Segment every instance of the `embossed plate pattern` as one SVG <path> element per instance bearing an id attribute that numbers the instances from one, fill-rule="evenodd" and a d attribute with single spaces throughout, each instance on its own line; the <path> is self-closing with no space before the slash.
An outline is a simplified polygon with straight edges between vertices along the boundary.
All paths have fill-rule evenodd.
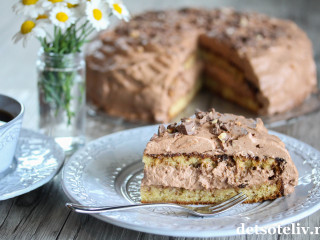
<path id="1" fill-rule="evenodd" d="M 6 173 L 6 175 L 0 178 L 0 200 L 12 198 L 31 191 L 41 186 L 51 180 L 62 166 L 64 159 L 64 153 L 60 146 L 51 138 L 48 137 L 30 130 L 21 129 L 21 131 L 16 150 L 14 164 Z"/>
<path id="2" fill-rule="evenodd" d="M 187 215 L 169 208 L 157 208 L 149 210 L 138 209 L 93 215 L 104 221 L 123 227 L 139 231 L 165 235 L 191 237 L 206 237 L 235 235 L 237 227 L 244 223 L 246 227 L 253 226 L 257 224 L 261 227 L 268 227 L 287 224 L 305 217 L 317 211 L 320 207 L 320 152 L 305 143 L 285 135 L 270 131 L 282 139 L 285 143 L 299 171 L 299 183 L 294 193 L 289 196 L 270 201 L 254 204 L 244 204 L 237 208 L 210 218 L 198 218 Z M 139 201 L 139 186 L 142 176 L 142 168 L 141 159 L 145 145 L 156 130 L 158 126 L 148 126 L 111 134 L 91 142 L 84 148 L 74 154 L 64 167 L 62 177 L 63 189 L 70 199 L 75 202 L 86 205 L 104 205 L 114 206 Z"/>

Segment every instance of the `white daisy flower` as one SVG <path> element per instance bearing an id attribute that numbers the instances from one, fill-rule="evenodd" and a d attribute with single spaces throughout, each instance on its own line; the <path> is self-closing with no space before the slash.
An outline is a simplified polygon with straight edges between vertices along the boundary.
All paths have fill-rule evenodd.
<path id="1" fill-rule="evenodd" d="M 49 2 L 53 4 L 57 3 L 66 2 L 63 0 L 46 0 Z"/>
<path id="2" fill-rule="evenodd" d="M 44 0 L 42 4 L 42 7 L 46 9 L 47 11 L 51 11 L 53 7 L 57 7 L 58 5 L 61 6 L 67 6 L 66 2 L 63 0 Z"/>
<path id="3" fill-rule="evenodd" d="M 49 19 L 49 18 L 48 14 L 44 13 L 46 14 L 39 14 L 36 18 L 36 20 L 45 20 Z"/>
<path id="4" fill-rule="evenodd" d="M 42 28 L 41 23 L 37 23 L 36 21 L 32 20 L 26 20 L 21 26 L 20 31 L 13 36 L 14 43 L 16 43 L 20 41 L 21 39 L 23 42 L 23 46 L 25 47 L 29 38 L 32 37 L 40 37 L 42 38 L 46 36 L 46 33 L 44 29 Z"/>
<path id="5" fill-rule="evenodd" d="M 67 7 L 70 8 L 75 8 L 79 6 L 78 4 L 74 4 L 67 2 Z"/>
<path id="6" fill-rule="evenodd" d="M 58 5 L 53 7 L 49 15 L 49 18 L 54 25 L 64 30 L 71 26 L 75 21 L 76 19 L 73 13 L 68 7 L 60 5 Z"/>
<path id="7" fill-rule="evenodd" d="M 83 4 L 83 0 L 82 1 L 78 0 L 66 0 L 67 4 L 67 7 L 73 11 L 74 15 L 77 19 L 79 19 L 83 17 L 84 17 L 85 13 L 85 6 L 86 6 L 84 2 Z"/>
<path id="8" fill-rule="evenodd" d="M 109 21 L 109 14 L 108 7 L 106 3 L 99 0 L 92 0 L 89 2 L 87 2 L 86 9 L 86 13 L 88 20 L 96 30 L 100 30 L 105 29 L 109 26 L 110 22 Z"/>
<path id="9" fill-rule="evenodd" d="M 73 5 L 77 5 L 80 4 L 81 0 L 65 0 L 66 2 Z"/>
<path id="10" fill-rule="evenodd" d="M 108 2 L 113 14 L 120 19 L 122 19 L 126 21 L 129 21 L 130 18 L 130 14 L 128 10 L 124 4 L 123 4 L 121 0 L 107 0 L 107 2 Z"/>
<path id="11" fill-rule="evenodd" d="M 39 14 L 36 18 L 36 22 L 37 24 L 41 24 L 42 27 L 46 27 L 47 26 L 51 23 L 49 18 L 49 14 L 48 16 L 49 13 L 45 13 L 43 14 Z"/>
<path id="12" fill-rule="evenodd" d="M 59 5 L 66 6 L 69 8 L 71 8 L 75 7 L 80 4 L 81 0 L 44 0 L 44 3 L 43 1 L 42 6 L 48 10 L 51 10 L 53 6 Z"/>
<path id="13" fill-rule="evenodd" d="M 52 4 L 59 3 L 70 4 L 75 5 L 80 3 L 80 0 L 47 0 L 47 2 L 50 2 Z"/>
<path id="14" fill-rule="evenodd" d="M 43 4 L 43 0 L 19 0 L 19 2 L 15 3 L 12 8 L 15 13 L 19 15 L 24 15 L 33 18 L 37 17 L 39 14 L 43 14 L 45 10 L 42 5 Z"/>
<path id="15" fill-rule="evenodd" d="M 80 18 L 83 16 L 85 7 L 84 9 L 83 7 L 81 8 L 80 6 L 84 0 L 45 0 L 42 6 L 48 11 L 51 11 L 53 7 L 57 7 L 58 6 L 63 7 L 67 7 L 71 9 L 75 18 Z"/>

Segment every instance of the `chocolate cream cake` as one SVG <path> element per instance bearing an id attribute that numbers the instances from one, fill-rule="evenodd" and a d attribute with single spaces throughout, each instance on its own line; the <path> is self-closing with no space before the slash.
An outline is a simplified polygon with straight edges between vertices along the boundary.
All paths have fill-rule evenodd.
<path id="1" fill-rule="evenodd" d="M 144 175 L 141 185 L 141 202 L 145 203 L 164 202 L 170 202 L 182 204 L 207 204 L 218 203 L 230 198 L 240 192 L 245 193 L 248 198 L 246 203 L 251 203 L 274 199 L 292 193 L 298 182 L 298 172 L 284 144 L 278 137 L 269 134 L 261 119 L 254 120 L 231 114 L 220 114 L 213 109 L 208 112 L 197 112 L 195 118 L 182 119 L 180 123 L 170 124 L 165 128 L 162 124 L 159 128 L 158 133 L 153 136 L 145 149 L 143 157 L 144 166 Z"/>
<path id="2" fill-rule="evenodd" d="M 256 13 L 242 13 L 228 9 L 203 10 L 197 9 L 185 9 L 181 10 L 149 12 L 136 16 L 128 23 L 122 23 L 110 31 L 103 32 L 89 45 L 87 60 L 87 93 L 89 101 L 109 114 L 115 116 L 119 116 L 129 120 L 140 120 L 148 122 L 167 122 L 183 109 L 196 94 L 202 85 L 217 94 L 259 114 L 273 114 L 286 111 L 302 103 L 316 88 L 316 72 L 311 43 L 305 33 L 294 23 L 290 21 L 277 19 Z"/>

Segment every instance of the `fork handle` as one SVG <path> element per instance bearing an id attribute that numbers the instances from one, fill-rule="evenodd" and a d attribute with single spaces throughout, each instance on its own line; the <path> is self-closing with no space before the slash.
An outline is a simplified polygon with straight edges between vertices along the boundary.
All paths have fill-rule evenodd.
<path id="1" fill-rule="evenodd" d="M 116 211 L 121 210 L 138 208 L 151 207 L 162 207 L 163 205 L 173 207 L 180 208 L 182 207 L 176 204 L 160 203 L 140 204 L 125 205 L 117 206 L 112 206 L 114 207 L 109 206 L 97 207 L 90 206 L 86 206 L 74 203 L 66 203 L 66 207 L 67 207 L 73 211 L 80 213 L 99 213 Z"/>

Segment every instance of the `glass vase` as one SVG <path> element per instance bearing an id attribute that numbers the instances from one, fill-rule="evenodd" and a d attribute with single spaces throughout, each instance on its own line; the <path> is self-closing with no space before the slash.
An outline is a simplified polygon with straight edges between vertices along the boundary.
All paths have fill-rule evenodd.
<path id="1" fill-rule="evenodd" d="M 67 152 L 72 152 L 81 146 L 85 143 L 86 102 L 85 99 L 85 60 L 82 52 L 78 53 L 64 54 L 46 53 L 40 49 L 38 56 L 37 64 L 38 80 L 39 112 L 40 116 L 39 123 L 40 130 L 45 134 L 54 138 L 59 145 Z"/>

